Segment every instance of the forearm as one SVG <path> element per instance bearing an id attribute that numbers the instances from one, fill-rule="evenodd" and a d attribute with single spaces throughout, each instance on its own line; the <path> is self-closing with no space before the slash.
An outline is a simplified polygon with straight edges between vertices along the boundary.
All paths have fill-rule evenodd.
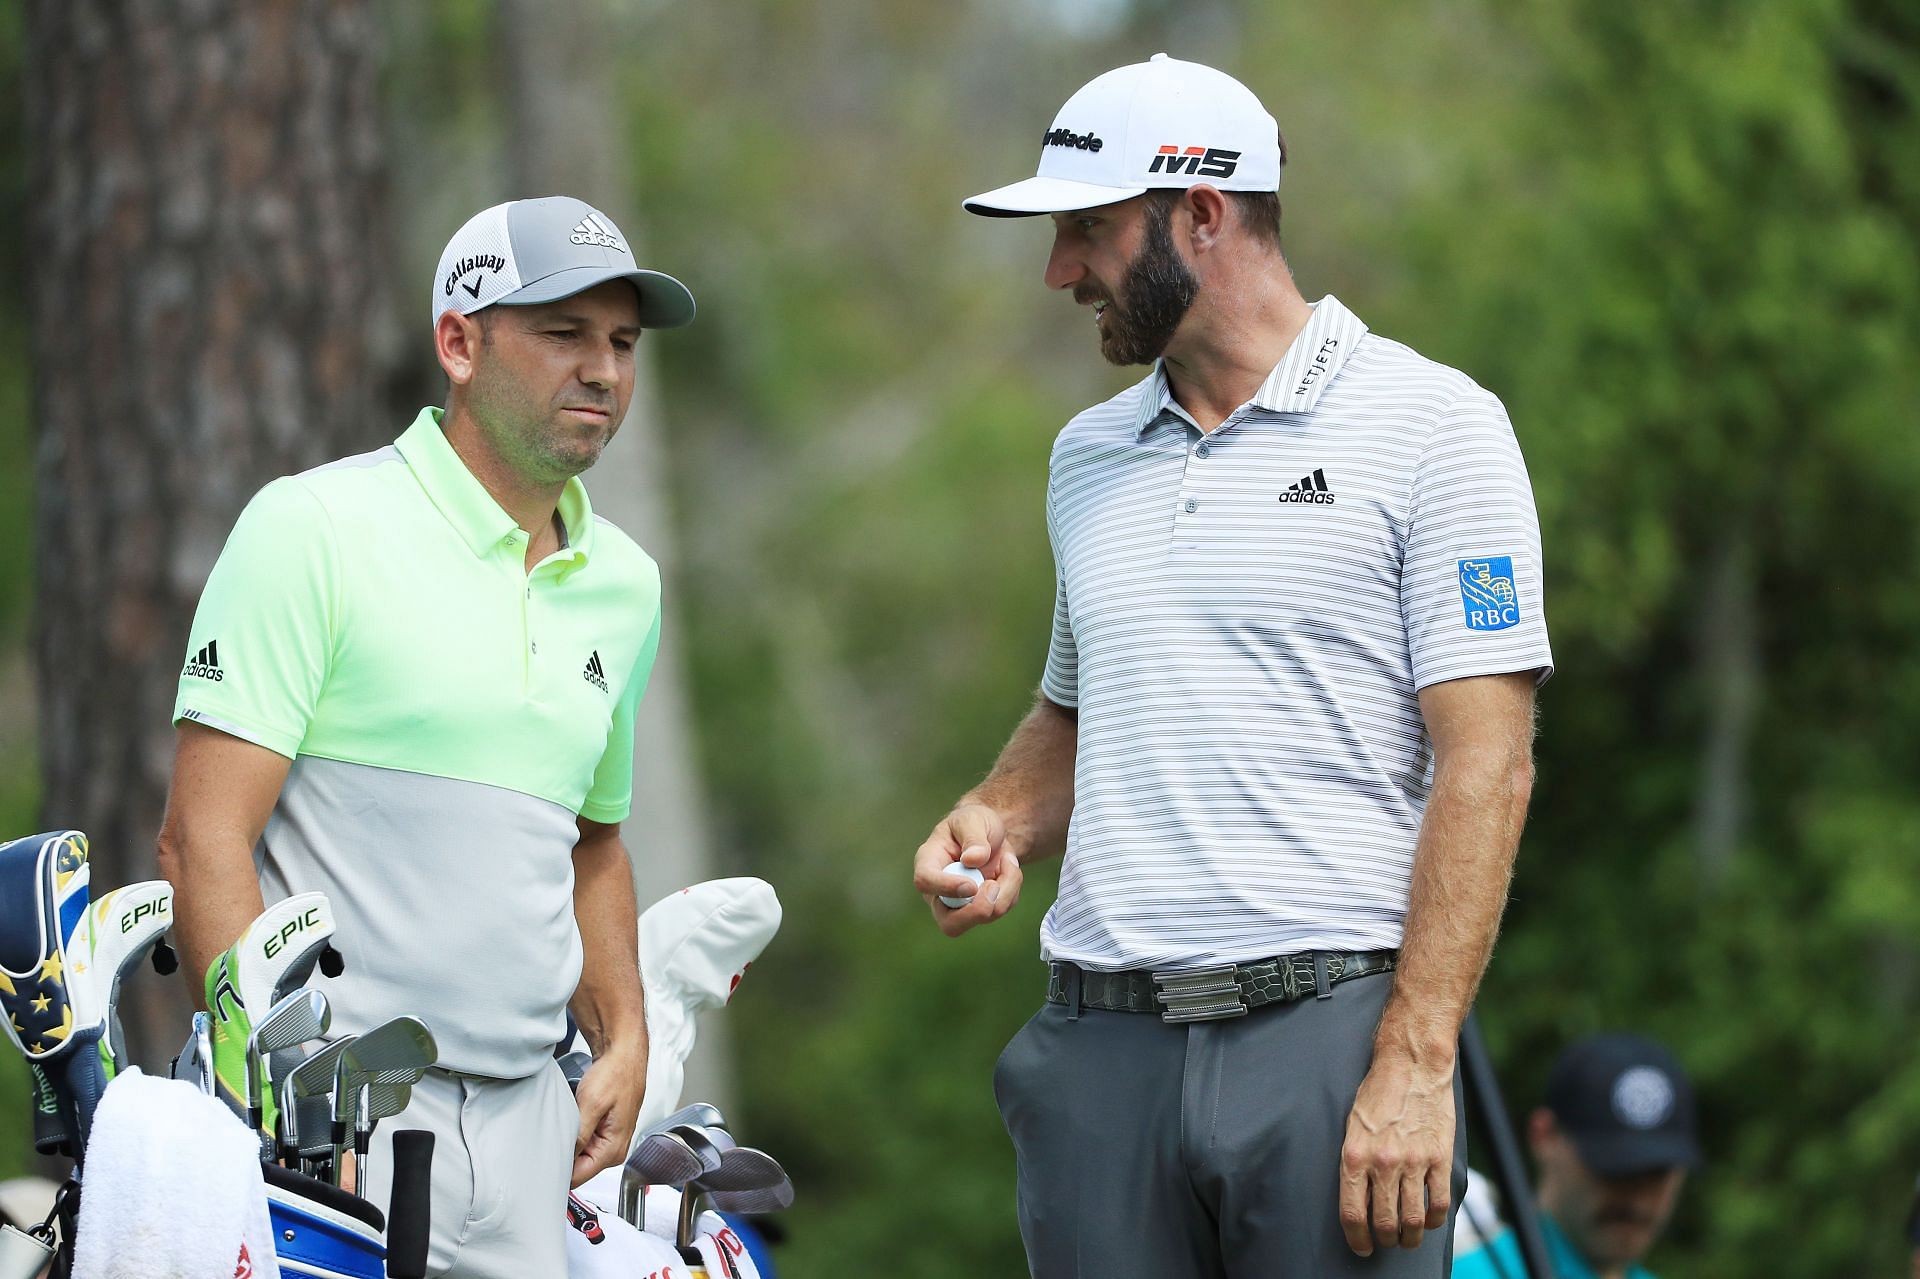
<path id="1" fill-rule="evenodd" d="M 637 906 L 627 851 L 617 835 L 582 840 L 574 851 L 574 912 L 583 947 L 582 974 L 569 1007 L 596 1058 L 616 1049 L 646 1050 L 646 1030 L 643 994 L 637 956 Z"/>
<path id="2" fill-rule="evenodd" d="M 1041 696 L 1014 732 L 986 779 L 961 799 L 960 804 L 981 803 L 997 812 L 1006 826 L 1008 844 L 1022 862 L 1055 855 L 1063 849 L 1073 805 L 1074 771 L 1077 743 L 1077 712 Z"/>
<path id="3" fill-rule="evenodd" d="M 1453 761 L 1438 769 L 1415 853 L 1410 900 L 1394 987 L 1376 1035 L 1376 1056 L 1389 1055 L 1451 1071 L 1460 1029 L 1487 964 L 1505 904 L 1515 853 L 1530 794 L 1533 768 L 1524 745 L 1517 750 L 1490 750 Z"/>
<path id="4" fill-rule="evenodd" d="M 205 975 L 212 964 L 265 908 L 252 857 L 252 840 L 239 830 L 195 829 L 170 810 L 158 843 L 159 870 L 174 887 L 174 935 L 184 960 L 184 973 L 195 1009 L 205 1008 Z"/>

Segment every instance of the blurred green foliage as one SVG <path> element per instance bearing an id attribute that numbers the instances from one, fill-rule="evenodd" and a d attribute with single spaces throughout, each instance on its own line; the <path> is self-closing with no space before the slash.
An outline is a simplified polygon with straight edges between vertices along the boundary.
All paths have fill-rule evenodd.
<path id="1" fill-rule="evenodd" d="M 1574 1034 L 1637 1027 L 1670 1041 L 1698 1077 L 1711 1162 L 1691 1186 L 1655 1268 L 1710 1279 L 1764 1272 L 1831 1279 L 1897 1271 L 1899 1224 L 1920 1158 L 1920 1070 L 1912 1056 L 1920 998 L 1920 611 L 1916 339 L 1920 337 L 1920 19 L 1895 0 L 1725 0 L 1628 7 L 1596 0 L 1359 0 L 1344 6 L 980 1 L 951 7 L 771 0 L 726 8 L 657 0 L 608 19 L 624 55 L 614 103 L 634 142 L 634 209 L 611 210 L 701 296 L 700 323 L 650 342 L 663 385 L 682 558 L 674 577 L 723 872 L 763 874 L 782 892 L 788 921 L 729 1013 L 746 1090 L 741 1130 L 786 1160 L 800 1189 L 782 1273 L 801 1279 L 874 1263 L 920 1277 L 1021 1273 L 1010 1152 L 989 1092 L 992 1061 L 1042 993 L 1035 935 L 1054 871 L 1037 867 L 1012 918 L 953 943 L 937 936 L 906 876 L 912 848 L 991 759 L 1029 701 L 1044 655 L 1052 587 L 1041 503 L 1052 432 L 1137 376 L 1101 366 L 1084 315 L 1040 287 L 1046 226 L 967 218 L 957 200 L 1028 169 L 1034 141 L 1067 93 L 1101 70 L 1163 49 L 1230 69 L 1262 94 L 1289 134 L 1285 239 L 1306 296 L 1335 291 L 1378 331 L 1465 369 L 1508 403 L 1540 497 L 1558 675 L 1543 693 L 1539 783 L 1506 928 L 1480 1007 L 1516 1111 L 1538 1098 L 1551 1055 Z M 423 279 L 445 233 L 440 176 L 499 160 L 486 8 L 440 0 L 400 27 L 389 75 L 412 148 L 396 161 L 414 273 Z M 22 486 L 27 452 L 18 290 L 1 301 L 0 482 Z M 0 135 L 0 219 L 17 230 L 24 182 L 16 126 Z M 0 632 L 17 645 L 24 554 L 0 571 Z M 25 488 L 0 491 L 9 547 L 26 545 Z M 18 73 L 18 16 L 0 5 L 0 73 Z M 17 95 L 0 95 L 0 123 L 18 126 Z"/>

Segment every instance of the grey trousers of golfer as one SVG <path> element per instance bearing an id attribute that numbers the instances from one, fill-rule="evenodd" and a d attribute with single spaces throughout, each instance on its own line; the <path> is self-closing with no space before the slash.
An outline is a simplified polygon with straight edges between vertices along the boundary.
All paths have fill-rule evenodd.
<path id="1" fill-rule="evenodd" d="M 1377 1248 L 1369 1259 L 1351 1253 L 1339 1222 L 1339 1158 L 1351 1105 L 1371 1060 L 1373 1036 L 1394 978 L 1384 973 L 1336 985 L 1328 997 L 1266 1006 L 1234 1019 L 1171 1026 L 1151 1014 L 1042 1007 L 1005 1048 L 994 1073 L 996 1100 L 1017 1152 L 1019 1225 L 1034 1279 L 1329 1279 L 1340 1276 L 1444 1279 L 1451 1266 L 1452 1219 L 1414 1250 Z M 1456 1135 L 1452 1172 L 1453 1204 L 1465 1192 L 1466 1154 L 1460 1082 L 1455 1077 Z"/>

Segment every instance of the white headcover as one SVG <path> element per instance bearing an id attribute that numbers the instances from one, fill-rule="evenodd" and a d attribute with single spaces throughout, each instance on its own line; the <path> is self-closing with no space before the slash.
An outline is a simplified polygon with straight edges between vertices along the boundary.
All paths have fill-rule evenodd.
<path id="1" fill-rule="evenodd" d="M 690 1271 L 670 1239 L 646 1232 L 620 1219 L 610 1207 L 602 1207 L 599 1219 L 600 1236 L 597 1241 L 571 1227 L 566 1232 L 567 1279 L 689 1279 Z M 589 1200 L 594 1206 L 601 1207 L 596 1198 Z"/>
<path id="2" fill-rule="evenodd" d="M 654 903 L 639 920 L 639 952 L 650 1044 L 646 1091 L 636 1127 L 636 1135 L 678 1108 L 683 1088 L 685 1062 L 696 1038 L 698 1013 L 724 1006 L 749 966 L 778 931 L 783 913 L 771 884 L 753 877 L 738 877 L 699 883 Z"/>

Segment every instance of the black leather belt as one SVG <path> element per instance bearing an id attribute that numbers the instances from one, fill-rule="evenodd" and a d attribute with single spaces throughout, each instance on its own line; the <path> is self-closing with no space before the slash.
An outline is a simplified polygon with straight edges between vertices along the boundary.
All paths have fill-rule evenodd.
<path id="1" fill-rule="evenodd" d="M 1160 1014 L 1165 1022 L 1176 1023 L 1233 1018 L 1270 1003 L 1295 1001 L 1310 994 L 1325 999 L 1336 984 L 1364 976 L 1393 971 L 1398 964 L 1395 950 L 1342 953 L 1306 952 L 1243 964 L 1223 964 L 1199 968 L 1103 972 L 1084 969 L 1068 961 L 1053 961 L 1046 1001 L 1079 1009 Z"/>

